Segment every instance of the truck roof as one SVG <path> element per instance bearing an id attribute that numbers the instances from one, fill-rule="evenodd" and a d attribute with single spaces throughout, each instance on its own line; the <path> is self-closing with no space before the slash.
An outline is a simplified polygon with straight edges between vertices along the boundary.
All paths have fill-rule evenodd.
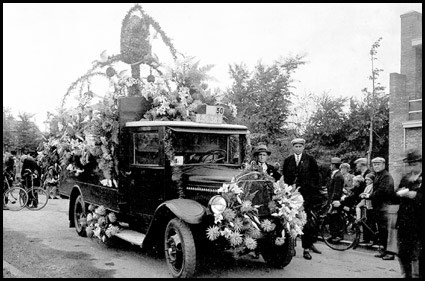
<path id="1" fill-rule="evenodd" d="M 175 131 L 184 132 L 214 133 L 229 134 L 248 134 L 248 129 L 245 125 L 227 124 L 220 124 L 200 123 L 188 121 L 144 121 L 136 121 L 126 122 L 125 127 L 158 127 L 165 126 Z"/>

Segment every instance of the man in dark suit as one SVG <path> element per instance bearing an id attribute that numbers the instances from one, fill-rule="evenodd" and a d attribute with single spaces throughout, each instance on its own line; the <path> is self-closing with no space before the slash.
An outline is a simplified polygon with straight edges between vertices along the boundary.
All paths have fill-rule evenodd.
<path id="1" fill-rule="evenodd" d="M 22 168 L 21 173 L 22 179 L 22 183 L 25 189 L 29 190 L 32 186 L 32 184 L 35 186 L 40 186 L 41 184 L 40 180 L 41 174 L 41 169 L 36 160 L 32 157 L 28 155 L 22 155 L 20 159 L 22 163 Z M 38 204 L 38 198 L 34 197 L 32 192 L 30 192 L 28 198 L 28 206 L 36 208 Z M 33 182 L 31 182 L 31 174 L 34 174 Z"/>
<path id="2" fill-rule="evenodd" d="M 343 194 L 344 180 L 344 178 L 339 168 L 341 163 L 341 159 L 337 157 L 332 157 L 331 160 L 331 179 L 327 187 L 328 195 L 328 205 L 334 202 L 335 201 L 340 201 Z"/>
<path id="3" fill-rule="evenodd" d="M 254 159 L 255 157 L 255 164 L 259 166 L 265 172 L 269 175 L 271 176 L 277 181 L 281 178 L 281 174 L 279 173 L 275 167 L 267 163 L 268 156 L 272 153 L 268 150 L 266 145 L 262 144 L 260 144 L 254 149 L 253 154 Z"/>
<path id="4" fill-rule="evenodd" d="M 315 253 L 321 253 L 313 244 L 317 238 L 317 227 L 311 216 L 311 212 L 317 212 L 320 208 L 323 202 L 323 196 L 320 191 L 321 189 L 321 183 L 319 169 L 316 160 L 311 156 L 305 153 L 304 150 L 305 140 L 301 138 L 297 138 L 291 141 L 293 147 L 294 153 L 286 158 L 282 166 L 282 173 L 286 184 L 291 185 L 295 184 L 298 187 L 300 187 L 299 191 L 304 199 L 304 208 L 307 215 L 307 222 L 303 230 L 304 233 L 301 238 L 303 250 L 303 256 L 306 260 L 312 258 L 309 252 L 310 248 Z"/>

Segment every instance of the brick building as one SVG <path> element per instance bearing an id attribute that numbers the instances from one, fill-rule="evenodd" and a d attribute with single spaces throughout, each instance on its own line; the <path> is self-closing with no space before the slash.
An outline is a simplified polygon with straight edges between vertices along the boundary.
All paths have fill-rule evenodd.
<path id="1" fill-rule="evenodd" d="M 389 130 L 389 171 L 393 176 L 397 186 L 400 179 L 401 164 L 399 160 L 403 158 L 405 150 L 414 147 L 422 148 L 422 14 L 416 11 L 412 11 L 401 15 L 401 66 L 400 73 L 390 73 Z"/>

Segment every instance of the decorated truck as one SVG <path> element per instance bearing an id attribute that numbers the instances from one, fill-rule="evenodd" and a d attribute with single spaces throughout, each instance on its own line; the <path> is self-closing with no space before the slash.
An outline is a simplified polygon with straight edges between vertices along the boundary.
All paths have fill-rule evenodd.
<path id="1" fill-rule="evenodd" d="M 305 214 L 302 210 L 302 198 L 293 188 L 286 185 L 281 181 L 277 182 L 257 168 L 246 163 L 248 129 L 243 125 L 221 124 L 220 107 L 205 107 L 216 114 L 197 114 L 197 122 L 183 121 L 136 121 L 142 109 L 139 97 L 127 97 L 119 99 L 119 144 L 118 148 L 119 176 L 111 182 L 103 181 L 89 169 L 65 169 L 60 189 L 61 195 L 69 198 L 69 223 L 80 236 L 97 237 L 105 242 L 120 238 L 146 249 L 165 253 L 166 260 L 173 277 L 189 277 L 194 274 L 200 255 L 213 249 L 232 250 L 239 255 L 254 252 L 261 255 L 270 266 L 281 268 L 289 264 L 294 254 L 294 243 L 296 235 L 300 234 Z M 293 219 L 289 219 L 288 212 L 292 212 Z"/>

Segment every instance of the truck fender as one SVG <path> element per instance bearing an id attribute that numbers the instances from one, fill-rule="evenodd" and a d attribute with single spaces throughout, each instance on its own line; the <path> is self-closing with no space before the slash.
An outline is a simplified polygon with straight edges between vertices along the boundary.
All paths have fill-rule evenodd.
<path id="1" fill-rule="evenodd" d="M 193 200 L 187 199 L 174 199 L 165 202 L 159 205 L 155 211 L 154 216 L 152 220 L 143 243 L 142 248 L 148 248 L 155 249 L 160 252 L 163 247 L 163 237 L 165 229 L 168 223 L 173 217 L 177 217 L 189 224 L 197 224 L 201 223 L 203 217 L 207 209 L 204 206 Z"/>
<path id="2" fill-rule="evenodd" d="M 187 199 L 174 199 L 165 202 L 158 206 L 155 212 L 155 216 L 157 212 L 160 212 L 161 208 L 166 207 L 175 215 L 182 220 L 190 224 L 196 224 L 200 223 L 204 214 L 206 210 L 204 206 L 197 202 L 193 200 Z"/>

